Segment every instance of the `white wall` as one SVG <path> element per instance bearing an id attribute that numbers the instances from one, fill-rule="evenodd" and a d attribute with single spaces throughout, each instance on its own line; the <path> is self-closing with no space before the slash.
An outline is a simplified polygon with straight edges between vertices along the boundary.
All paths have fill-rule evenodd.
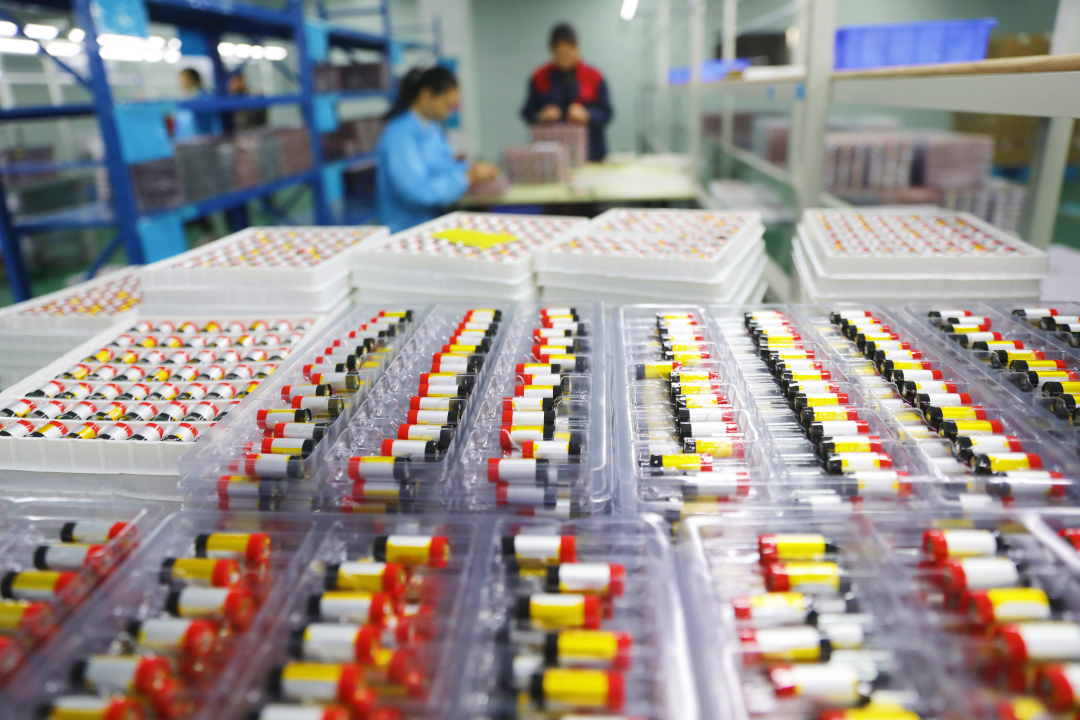
<path id="1" fill-rule="evenodd" d="M 474 32 L 478 68 L 481 154 L 485 159 L 498 161 L 505 146 L 528 141 L 528 133 L 519 113 L 526 98 L 527 81 L 536 67 L 548 61 L 548 37 L 552 26 L 566 20 L 576 26 L 584 60 L 599 69 L 606 76 L 616 116 L 607 131 L 609 151 L 634 150 L 636 135 L 636 104 L 640 80 L 650 67 L 644 67 L 641 37 L 644 26 L 623 22 L 619 16 L 621 0 L 473 0 Z"/>

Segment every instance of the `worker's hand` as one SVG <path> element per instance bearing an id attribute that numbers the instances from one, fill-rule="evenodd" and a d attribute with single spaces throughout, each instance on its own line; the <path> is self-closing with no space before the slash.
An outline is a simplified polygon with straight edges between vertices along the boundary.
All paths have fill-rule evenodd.
<path id="1" fill-rule="evenodd" d="M 490 163 L 483 161 L 476 161 L 470 168 L 467 173 L 469 181 L 473 185 L 492 180 L 498 176 L 499 172 L 498 168 Z"/>
<path id="2" fill-rule="evenodd" d="M 574 103 L 569 106 L 567 113 L 567 117 L 570 122 L 581 124 L 585 124 L 589 122 L 590 116 L 586 108 L 581 103 Z"/>
<path id="3" fill-rule="evenodd" d="M 538 114 L 537 118 L 539 122 L 558 122 L 562 117 L 562 112 L 560 108 L 553 104 L 548 104 L 542 108 Z"/>

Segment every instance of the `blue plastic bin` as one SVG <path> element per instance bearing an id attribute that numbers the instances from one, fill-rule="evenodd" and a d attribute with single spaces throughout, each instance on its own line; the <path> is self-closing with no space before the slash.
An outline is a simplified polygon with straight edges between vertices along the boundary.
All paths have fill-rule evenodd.
<path id="1" fill-rule="evenodd" d="M 980 19 L 950 20 L 843 27 L 836 31 L 834 68 L 839 69 L 850 69 L 984 60 L 986 56 L 990 32 L 997 22 L 993 17 Z"/>

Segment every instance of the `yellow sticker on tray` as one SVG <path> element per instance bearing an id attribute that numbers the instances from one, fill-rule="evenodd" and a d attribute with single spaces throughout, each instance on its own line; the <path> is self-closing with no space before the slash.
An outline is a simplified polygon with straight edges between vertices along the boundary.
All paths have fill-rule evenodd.
<path id="1" fill-rule="evenodd" d="M 517 241 L 517 237 L 508 233 L 491 233 L 474 230 L 458 228 L 453 228 L 433 233 L 432 237 L 439 239 L 444 239 L 457 244 L 483 249 L 487 249 L 495 246 Z"/>

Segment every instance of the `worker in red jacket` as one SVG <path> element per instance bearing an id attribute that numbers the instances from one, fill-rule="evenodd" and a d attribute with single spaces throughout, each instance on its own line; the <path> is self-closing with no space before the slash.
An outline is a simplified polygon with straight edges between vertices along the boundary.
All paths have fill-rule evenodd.
<path id="1" fill-rule="evenodd" d="M 599 71 L 581 61 L 576 33 L 572 26 L 564 23 L 554 27 L 549 41 L 553 61 L 535 70 L 529 82 L 528 97 L 521 113 L 527 123 L 571 122 L 588 125 L 588 157 L 590 161 L 601 161 L 606 154 L 604 127 L 614 116 L 605 79 Z"/>

